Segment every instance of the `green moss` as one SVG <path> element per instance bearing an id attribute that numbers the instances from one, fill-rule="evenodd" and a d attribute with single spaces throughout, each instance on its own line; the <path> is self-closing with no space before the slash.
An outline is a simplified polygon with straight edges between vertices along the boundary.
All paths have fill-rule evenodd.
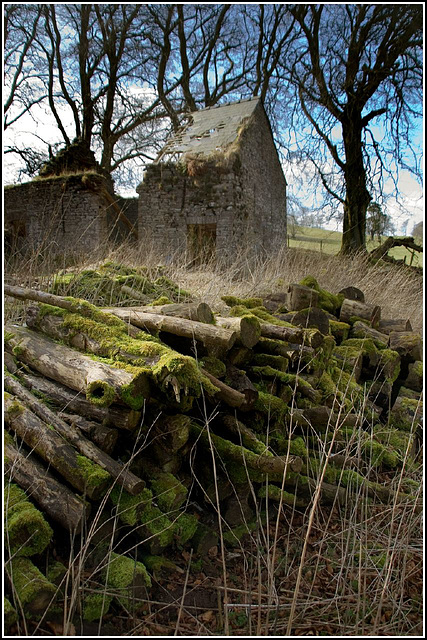
<path id="1" fill-rule="evenodd" d="M 171 560 L 163 556 L 146 554 L 142 554 L 141 559 L 147 570 L 153 574 L 157 579 L 163 573 L 169 574 L 178 571 L 177 565 Z"/>
<path id="2" fill-rule="evenodd" d="M 290 454 L 305 458 L 308 456 L 308 453 L 306 445 L 302 437 L 298 436 L 291 439 L 290 444 Z"/>
<path id="3" fill-rule="evenodd" d="M 10 562 L 8 569 L 13 581 L 14 589 L 23 611 L 26 617 L 30 617 L 33 607 L 33 603 L 37 601 L 37 608 L 39 613 L 40 607 L 40 593 L 43 593 L 43 601 L 47 604 L 54 598 L 56 591 L 55 585 L 48 581 L 38 568 L 27 558 L 21 557 L 14 557 Z"/>
<path id="4" fill-rule="evenodd" d="M 270 366 L 277 370 L 284 372 L 287 371 L 288 366 L 289 362 L 287 358 L 283 356 L 279 355 L 273 355 L 261 353 L 257 353 L 253 355 L 252 364 L 262 367 L 266 366 Z"/>
<path id="5" fill-rule="evenodd" d="M 136 603 L 133 597 L 133 585 L 151 587 L 151 579 L 145 566 L 140 562 L 128 557 L 112 552 L 110 558 L 110 562 L 104 571 L 106 582 L 109 587 L 118 591 L 117 599 L 121 605 L 128 610 L 132 608 Z"/>
<path id="6" fill-rule="evenodd" d="M 113 599 L 113 596 L 102 593 L 91 593 L 86 595 L 83 602 L 83 619 L 88 622 L 93 622 L 101 619 L 104 615 L 108 613 L 109 608 Z"/>
<path id="7" fill-rule="evenodd" d="M 152 505 L 152 493 L 149 489 L 145 488 L 138 495 L 132 495 L 127 492 L 121 487 L 115 484 L 110 493 L 110 499 L 117 508 L 117 513 L 121 521 L 126 524 L 131 526 L 135 526 L 139 520 L 144 509 Z"/>
<path id="8" fill-rule="evenodd" d="M 263 302 L 261 298 L 240 298 L 233 296 L 222 296 L 221 299 L 230 307 L 241 306 L 250 309 L 263 306 Z"/>
<path id="9" fill-rule="evenodd" d="M 182 513 L 178 518 L 174 526 L 175 536 L 180 544 L 183 545 L 190 540 L 194 535 L 197 529 L 198 525 L 198 519 L 195 515 L 186 513 Z"/>
<path id="10" fill-rule="evenodd" d="M 172 473 L 157 472 L 151 482 L 151 488 L 156 497 L 157 504 L 162 511 L 167 512 L 180 507 L 186 499 L 187 495 L 187 489 Z"/>
<path id="11" fill-rule="evenodd" d="M 349 322 L 352 326 L 353 325 L 357 322 L 361 322 L 367 326 L 371 326 L 371 323 L 365 318 L 364 318 L 357 316 L 352 316 L 349 318 Z"/>
<path id="12" fill-rule="evenodd" d="M 347 340 L 349 332 L 351 327 L 348 323 L 336 321 L 329 319 L 329 329 L 332 336 L 338 341 Z"/>
<path id="13" fill-rule="evenodd" d="M 100 407 L 109 407 L 113 403 L 116 398 L 116 392 L 114 388 L 106 382 L 101 380 L 93 381 L 87 385 L 86 390 L 86 399 L 93 404 Z"/>
<path id="14" fill-rule="evenodd" d="M 3 615 L 5 630 L 8 631 L 9 627 L 17 621 L 18 617 L 17 612 L 8 599 L 8 598 L 4 597 L 3 602 L 4 600 Z"/>
<path id="15" fill-rule="evenodd" d="M 49 524 L 47 523 L 42 514 L 28 499 L 26 493 L 15 484 L 8 484 L 4 493 L 4 502 L 6 521 L 5 520 L 6 539 L 9 553 L 18 556 L 31 556 L 42 552 L 47 546 L 52 538 L 53 532 Z"/>
<path id="16" fill-rule="evenodd" d="M 360 338 L 353 338 L 347 339 L 341 343 L 341 346 L 345 346 L 354 348 L 365 356 L 375 356 L 378 352 L 373 340 L 367 337 Z"/>
<path id="17" fill-rule="evenodd" d="M 247 535 L 256 529 L 257 525 L 256 521 L 246 523 L 242 524 L 223 532 L 223 537 L 225 542 L 229 545 L 234 547 L 239 542 Z"/>
<path id="18" fill-rule="evenodd" d="M 296 328 L 291 323 L 283 321 L 271 314 L 263 307 L 248 308 L 241 305 L 236 305 L 238 306 L 233 306 L 230 310 L 230 316 L 235 317 L 255 317 L 262 321 L 267 322 L 280 326 L 291 327 Z"/>
<path id="19" fill-rule="evenodd" d="M 154 538 L 157 545 L 161 547 L 166 547 L 172 542 L 174 535 L 174 526 L 170 519 L 156 506 L 150 505 L 152 506 L 145 507 L 142 512 L 140 517 L 140 521 L 145 527 L 148 533 L 147 537 Z"/>
<path id="20" fill-rule="evenodd" d="M 379 361 L 377 367 L 377 371 L 381 376 L 381 373 L 390 384 L 396 381 L 399 375 L 400 371 L 401 363 L 399 354 L 395 351 L 387 348 L 379 351 Z"/>
<path id="21" fill-rule="evenodd" d="M 203 368 L 216 378 L 223 378 L 226 374 L 226 366 L 224 362 L 217 358 L 212 356 L 206 356 L 201 360 L 200 364 L 202 368 Z"/>
<path id="22" fill-rule="evenodd" d="M 277 397 L 271 394 L 259 391 L 257 399 L 254 406 L 254 410 L 267 414 L 272 418 L 277 420 L 281 420 L 287 412 L 288 408 L 287 404 Z"/>
<path id="23" fill-rule="evenodd" d="M 303 286 L 306 286 L 317 291 L 319 295 L 318 301 L 321 308 L 330 313 L 335 315 L 341 306 L 344 299 L 344 294 L 333 294 L 320 287 L 317 281 L 314 277 L 309 275 L 304 278 L 299 284 Z"/>
<path id="24" fill-rule="evenodd" d="M 93 462 L 86 457 L 78 454 L 77 459 L 77 464 L 85 480 L 87 487 L 95 488 L 96 487 L 104 487 L 110 481 L 112 481 L 111 477 L 108 472 L 103 469 L 97 464 Z"/>
<path id="25" fill-rule="evenodd" d="M 292 507 L 296 507 L 305 508 L 307 505 L 307 501 L 299 499 L 293 494 L 287 491 L 285 491 L 274 485 L 269 484 L 268 486 L 263 486 L 259 489 L 258 493 L 258 497 L 264 499 L 271 500 L 277 502 L 281 502 L 288 505 Z"/>
<path id="26" fill-rule="evenodd" d="M 172 304 L 172 301 L 166 296 L 160 296 L 160 297 L 153 301 L 151 302 L 152 306 L 160 306 L 170 304 Z"/>
<path id="27" fill-rule="evenodd" d="M 11 332 L 4 331 L 4 344 L 7 344 L 10 340 L 14 338 L 14 334 Z"/>
<path id="28" fill-rule="evenodd" d="M 67 573 L 67 568 L 62 562 L 58 561 L 53 561 L 49 566 L 46 574 L 46 578 L 55 585 L 59 586 Z"/>
<path id="29" fill-rule="evenodd" d="M 368 461 L 370 465 L 375 468 L 384 465 L 390 468 L 395 468 L 398 463 L 398 457 L 396 453 L 386 447 L 381 443 L 371 439 L 368 439 L 361 444 L 361 449 L 364 459 Z"/>

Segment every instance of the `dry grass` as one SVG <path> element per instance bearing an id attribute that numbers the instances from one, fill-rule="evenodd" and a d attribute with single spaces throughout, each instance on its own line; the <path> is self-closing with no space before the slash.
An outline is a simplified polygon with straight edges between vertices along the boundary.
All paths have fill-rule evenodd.
<path id="1" fill-rule="evenodd" d="M 204 559 L 203 567 L 195 568 L 192 552 L 179 550 L 172 558 L 182 571 L 168 579 L 154 581 L 154 595 L 148 595 L 139 615 L 117 609 L 91 628 L 93 635 L 132 635 L 193 635 L 390 636 L 422 636 L 422 515 L 410 504 L 383 504 L 367 501 L 362 489 L 356 494 L 347 490 L 346 502 L 322 507 L 315 497 L 307 509 L 257 502 L 258 527 L 230 549 L 222 537 L 218 549 Z M 209 265 L 202 269 L 188 269 L 185 255 L 175 255 L 169 261 L 167 276 L 217 309 L 222 309 L 221 295 L 252 296 L 279 290 L 309 274 L 315 276 L 321 286 L 335 293 L 345 286 L 353 285 L 363 290 L 367 301 L 381 306 L 383 318 L 409 318 L 415 331 L 423 331 L 422 278 L 406 268 L 371 266 L 362 255 L 349 258 L 321 255 L 315 252 L 288 250 L 285 254 L 263 259 L 251 260 L 244 255 L 236 257 L 232 265 Z M 6 279 L 16 284 L 45 289 L 58 268 L 86 269 L 106 258 L 126 265 L 155 267 L 161 262 L 156 252 L 124 246 L 91 256 L 91 264 L 82 256 L 67 257 L 61 261 L 49 261 L 49 254 L 11 258 L 6 266 Z M 80 634 L 72 622 L 78 620 L 81 594 L 95 588 L 109 592 L 106 586 L 97 586 L 85 572 L 85 556 L 95 531 L 91 530 L 70 555 L 69 586 L 62 619 L 64 635 Z M 399 471 L 377 478 L 398 488 L 405 476 L 421 482 L 422 468 L 414 467 L 407 456 Z M 18 627 L 18 635 L 52 635 L 44 620 Z M 15 301 L 6 307 L 6 317 L 20 320 L 23 316 L 23 306 Z M 318 439 L 323 462 L 318 485 L 328 466 L 330 450 Z M 220 531 L 227 528 L 219 507 L 218 491 L 213 508 Z M 125 548 L 122 543 L 119 552 L 132 554 L 134 547 Z M 209 429 L 210 416 L 205 414 L 200 417 Z M 213 471 L 221 463 L 212 455 Z M 374 480 L 376 470 L 367 468 L 366 472 Z M 345 456 L 351 455 L 348 448 L 340 452 Z M 112 526 L 121 527 L 116 518 Z M 332 433 L 338 425 L 330 425 Z M 197 469 L 193 478 L 197 485 Z"/>

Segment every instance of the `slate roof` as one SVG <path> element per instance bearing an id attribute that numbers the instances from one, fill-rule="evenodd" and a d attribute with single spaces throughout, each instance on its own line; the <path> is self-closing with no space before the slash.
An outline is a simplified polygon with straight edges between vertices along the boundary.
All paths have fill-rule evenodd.
<path id="1" fill-rule="evenodd" d="M 254 98 L 212 107 L 190 113 L 190 121 L 167 142 L 155 161 L 165 160 L 165 155 L 170 157 L 190 152 L 208 155 L 215 151 L 223 151 L 236 139 L 239 128 L 245 119 L 251 117 L 260 100 L 259 96 Z"/>

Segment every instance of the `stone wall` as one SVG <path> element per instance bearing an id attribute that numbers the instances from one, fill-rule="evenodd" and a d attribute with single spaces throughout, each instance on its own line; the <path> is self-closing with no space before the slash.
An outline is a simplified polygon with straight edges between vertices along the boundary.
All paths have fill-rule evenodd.
<path id="1" fill-rule="evenodd" d="M 75 175 L 64 178 L 50 178 L 7 187 L 4 191 L 4 199 L 5 237 L 6 243 L 22 250 L 32 250 L 49 251 L 50 255 L 55 255 L 72 252 L 85 253 L 95 250 L 106 242 L 107 236 L 106 204 L 102 196 L 95 190 L 103 187 L 103 177 Z M 90 184 L 88 189 L 88 179 Z"/>
<path id="2" fill-rule="evenodd" d="M 226 154 L 205 158 L 191 157 L 180 163 L 161 163 L 148 166 L 143 181 L 137 189 L 139 200 L 138 240 L 140 244 L 153 242 L 164 257 L 171 257 L 176 253 L 186 252 L 189 260 L 194 260 L 198 250 L 205 248 L 208 254 L 214 238 L 217 258 L 232 259 L 240 249 L 251 249 L 257 252 L 286 247 L 286 183 L 274 144 L 269 124 L 261 103 L 248 123 Z"/>

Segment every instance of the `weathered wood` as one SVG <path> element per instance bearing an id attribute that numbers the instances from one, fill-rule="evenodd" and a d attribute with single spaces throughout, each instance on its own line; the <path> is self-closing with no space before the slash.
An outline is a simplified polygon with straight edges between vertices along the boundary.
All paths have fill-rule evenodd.
<path id="1" fill-rule="evenodd" d="M 229 406 L 242 409 L 246 408 L 246 396 L 242 393 L 233 389 L 229 386 L 216 378 L 203 369 L 201 369 L 202 372 L 219 390 L 213 397 L 218 400 L 221 400 Z"/>
<path id="2" fill-rule="evenodd" d="M 310 307 L 312 308 L 299 310 L 292 318 L 291 322 L 293 325 L 308 328 L 316 328 L 324 335 L 329 335 L 329 318 L 327 313 L 321 309 L 316 307 Z"/>
<path id="3" fill-rule="evenodd" d="M 88 420 L 80 415 L 63 412 L 59 412 L 57 416 L 66 422 L 66 423 L 75 427 L 84 433 L 86 437 L 99 447 L 99 448 L 110 456 L 116 445 L 119 433 L 117 429 L 106 427 L 96 422 Z"/>
<path id="4" fill-rule="evenodd" d="M 392 331 L 412 332 L 412 327 L 411 323 L 409 319 L 385 319 L 380 321 L 378 330 L 385 334 L 390 334 L 391 330 Z"/>
<path id="5" fill-rule="evenodd" d="M 260 338 L 261 334 L 261 329 L 260 324 L 255 317 L 250 317 L 246 316 L 240 317 L 231 317 L 225 318 L 216 316 L 215 320 L 217 326 L 230 330 L 237 333 L 236 343 L 251 349 L 256 345 Z"/>
<path id="6" fill-rule="evenodd" d="M 14 396 L 7 393 L 4 399 L 4 416 L 5 424 L 11 429 L 32 449 L 55 469 L 68 482 L 79 491 L 86 494 L 89 498 L 96 499 L 105 494 L 111 479 L 107 473 L 99 474 L 97 466 L 82 456 L 55 431 L 38 417 Z"/>
<path id="7" fill-rule="evenodd" d="M 226 383 L 231 387 L 237 391 L 244 394 L 245 398 L 245 410 L 248 410 L 253 407 L 258 398 L 258 391 L 245 373 L 245 372 L 232 365 L 230 363 L 227 367 L 226 376 Z"/>
<path id="8" fill-rule="evenodd" d="M 342 304 L 340 312 L 340 322 L 349 322 L 355 318 L 361 318 L 370 322 L 373 327 L 378 326 L 381 318 L 381 309 L 378 305 L 374 305 L 360 302 L 361 301 L 345 299 Z"/>
<path id="9" fill-rule="evenodd" d="M 298 284 L 290 284 L 288 288 L 287 305 L 290 311 L 297 311 L 311 307 L 319 307 L 319 295 L 317 291 L 309 287 Z"/>
<path id="10" fill-rule="evenodd" d="M 408 362 L 422 361 L 422 343 L 421 336 L 414 332 L 403 332 L 391 331 L 389 335 L 389 348 L 395 351 Z"/>
<path id="11" fill-rule="evenodd" d="M 103 310 L 110 313 L 135 326 L 143 329 L 149 331 L 170 333 L 174 335 L 199 341 L 205 346 L 207 350 L 215 354 L 222 355 L 231 349 L 237 338 L 237 333 L 217 326 L 171 316 L 135 311 L 131 308 L 108 308 Z"/>
<path id="12" fill-rule="evenodd" d="M 283 291 L 281 292 L 276 292 L 264 297 L 262 301 L 264 307 L 271 313 L 275 313 L 280 309 L 285 307 L 287 310 L 287 303 L 288 305 L 287 299 L 288 293 Z"/>
<path id="13" fill-rule="evenodd" d="M 82 392 L 75 393 L 69 388 L 55 381 L 49 380 L 39 375 L 28 374 L 21 372 L 20 377 L 29 389 L 33 389 L 44 395 L 60 408 L 102 422 L 101 426 L 112 427 L 131 431 L 134 430 L 141 420 L 141 412 L 117 405 L 111 405 L 108 407 L 101 407 L 90 402 L 86 399 Z M 100 432 L 100 438 L 104 437 Z"/>
<path id="14" fill-rule="evenodd" d="M 72 425 L 67 423 L 48 407 L 38 400 L 32 393 L 28 391 L 17 381 L 6 375 L 4 382 L 5 390 L 16 396 L 39 418 L 47 424 L 52 426 L 55 430 L 59 434 L 76 448 L 81 454 L 94 462 L 111 475 L 129 493 L 135 495 L 139 493 L 145 487 L 145 482 L 136 476 L 100 449 L 92 442 L 84 437 L 78 429 Z"/>
<path id="15" fill-rule="evenodd" d="M 214 316 L 211 309 L 207 303 L 203 302 L 197 303 L 172 303 L 164 305 L 133 307 L 126 307 L 132 309 L 134 311 L 157 314 L 181 318 L 208 324 L 212 324 L 214 320 Z"/>
<path id="16" fill-rule="evenodd" d="M 24 327 L 9 325 L 4 329 L 13 336 L 7 341 L 6 350 L 11 349 L 14 355 L 21 361 L 27 364 L 49 378 L 57 381 L 77 391 L 85 391 L 86 399 L 101 406 L 108 406 L 115 402 L 124 403 L 138 410 L 144 403 L 145 399 L 149 394 L 149 385 L 146 374 L 137 369 L 135 373 L 131 373 L 127 370 L 116 368 L 82 354 L 73 349 L 57 343 L 50 339 Z"/>
<path id="17" fill-rule="evenodd" d="M 70 489 L 57 481 L 33 456 L 18 449 L 7 441 L 4 448 L 5 461 L 4 466 L 8 476 L 22 488 L 27 491 L 29 497 L 39 504 L 40 508 L 53 520 L 69 531 L 80 533 L 85 519 L 89 513 L 91 506 L 73 493 Z"/>
<path id="18" fill-rule="evenodd" d="M 404 387 L 410 389 L 420 393 L 423 389 L 423 364 L 421 361 L 417 361 L 408 365 L 408 374 L 404 382 Z"/>
<path id="19" fill-rule="evenodd" d="M 84 316 L 91 317 L 95 308 L 98 318 L 104 314 L 104 319 L 108 324 L 112 319 L 107 312 L 103 312 L 84 300 L 68 297 L 64 297 L 49 293 L 37 290 L 4 284 L 4 294 L 22 300 L 29 300 L 58 307 L 66 310 L 72 313 L 78 313 Z M 124 324 L 123 328 L 128 331 L 129 335 L 135 336 L 140 332 L 131 327 Z"/>
<path id="20" fill-rule="evenodd" d="M 295 344 L 304 344 L 311 347 L 316 348 L 320 347 L 324 340 L 323 334 L 316 330 L 311 330 L 307 331 L 301 328 L 280 326 L 269 323 L 261 322 L 261 336 L 274 339 L 278 339 Z"/>
<path id="21" fill-rule="evenodd" d="M 361 338 L 372 338 L 379 346 L 386 347 L 389 342 L 389 336 L 380 332 L 361 321 L 356 321 L 353 325 L 350 331 L 350 337 Z"/>
<path id="22" fill-rule="evenodd" d="M 339 293 L 343 295 L 346 299 L 351 300 L 358 301 L 364 303 L 365 301 L 365 296 L 363 292 L 364 291 L 362 291 L 356 287 L 352 286 L 348 286 L 340 290 Z"/>

